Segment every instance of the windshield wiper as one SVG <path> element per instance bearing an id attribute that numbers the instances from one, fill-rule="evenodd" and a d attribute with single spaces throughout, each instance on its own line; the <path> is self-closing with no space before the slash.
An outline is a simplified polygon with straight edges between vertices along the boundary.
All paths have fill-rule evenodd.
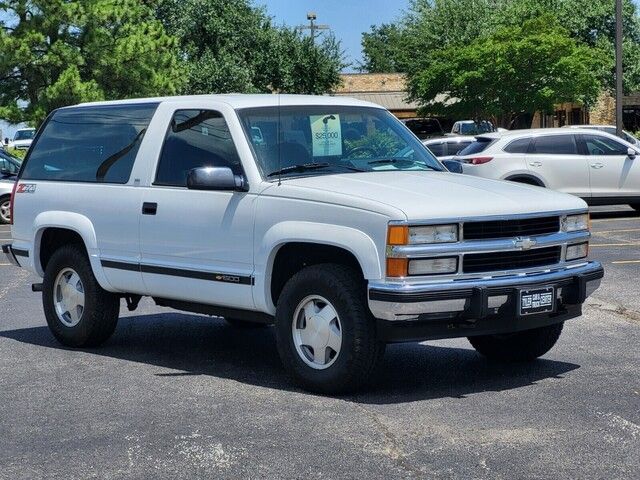
<path id="1" fill-rule="evenodd" d="M 402 162 L 408 163 L 419 164 L 431 170 L 440 171 L 440 169 L 419 161 L 410 159 L 400 158 L 388 158 L 384 159 L 375 160 L 368 162 L 368 166 L 369 165 L 392 164 Z"/>
<path id="2" fill-rule="evenodd" d="M 288 166 L 276 171 L 269 173 L 266 177 L 271 177 L 283 174 L 291 173 L 296 172 L 303 172 L 317 169 L 326 168 L 331 166 L 331 164 L 325 162 L 323 163 L 313 163 L 299 164 Z"/>

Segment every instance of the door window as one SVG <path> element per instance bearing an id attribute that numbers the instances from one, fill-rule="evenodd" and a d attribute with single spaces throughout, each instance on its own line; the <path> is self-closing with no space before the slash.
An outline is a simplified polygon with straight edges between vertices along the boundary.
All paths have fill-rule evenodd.
<path id="1" fill-rule="evenodd" d="M 607 137 L 594 135 L 583 135 L 588 154 L 594 156 L 627 155 L 627 147 L 624 145 L 614 140 Z"/>
<path id="2" fill-rule="evenodd" d="M 155 184 L 160 185 L 186 187 L 187 176 L 190 170 L 200 167 L 230 167 L 235 174 L 241 174 L 242 170 L 240 160 L 228 127 L 221 113 L 209 110 L 177 110 L 173 117 L 164 142 L 157 170 Z"/>
<path id="3" fill-rule="evenodd" d="M 547 135 L 538 137 L 534 141 L 533 149 L 531 153 L 536 154 L 572 155 L 578 154 L 574 135 Z"/>

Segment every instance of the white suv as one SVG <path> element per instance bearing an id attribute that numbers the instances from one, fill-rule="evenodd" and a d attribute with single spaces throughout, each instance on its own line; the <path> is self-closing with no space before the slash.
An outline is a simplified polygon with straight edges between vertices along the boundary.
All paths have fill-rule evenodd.
<path id="1" fill-rule="evenodd" d="M 598 286 L 603 273 L 600 263 L 587 260 L 589 238 L 587 205 L 576 197 L 510 183 L 490 181 L 447 172 L 406 127 L 380 106 L 340 97 L 257 95 L 223 95 L 147 99 L 79 105 L 54 111 L 39 131 L 16 184 L 11 244 L 2 246 L 10 261 L 44 278 L 32 288 L 41 292 L 45 316 L 53 335 L 66 346 L 83 347 L 104 343 L 116 328 L 121 299 L 133 310 L 142 296 L 151 296 L 159 306 L 224 317 L 235 324 L 256 325 L 274 323 L 278 349 L 286 369 L 306 388 L 329 393 L 355 389 L 368 378 L 389 342 L 466 336 L 477 350 L 488 357 L 503 360 L 531 360 L 546 353 L 557 341 L 564 321 L 580 315 L 583 301 Z"/>
<path id="2" fill-rule="evenodd" d="M 545 187 L 578 196 L 593 205 L 628 204 L 640 210 L 640 164 L 636 157 L 640 152 L 638 148 L 613 135 L 597 130 L 558 128 L 522 130 L 485 134 L 476 137 L 476 141 L 460 152 L 455 159 L 462 162 L 464 173 L 485 178 L 508 180 Z"/>

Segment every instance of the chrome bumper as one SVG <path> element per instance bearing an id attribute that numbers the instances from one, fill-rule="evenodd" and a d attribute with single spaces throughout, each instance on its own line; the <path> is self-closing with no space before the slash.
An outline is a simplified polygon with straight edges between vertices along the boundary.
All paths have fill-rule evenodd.
<path id="1" fill-rule="evenodd" d="M 369 307 L 375 318 L 382 320 L 404 321 L 409 320 L 424 320 L 448 318 L 467 319 L 480 319 L 501 313 L 511 304 L 515 305 L 515 296 L 519 289 L 532 288 L 544 286 L 555 286 L 559 303 L 563 305 L 579 305 L 599 287 L 604 272 L 600 263 L 594 261 L 579 266 L 568 267 L 548 272 L 477 279 L 466 279 L 429 283 L 409 283 L 369 282 L 368 289 Z"/>

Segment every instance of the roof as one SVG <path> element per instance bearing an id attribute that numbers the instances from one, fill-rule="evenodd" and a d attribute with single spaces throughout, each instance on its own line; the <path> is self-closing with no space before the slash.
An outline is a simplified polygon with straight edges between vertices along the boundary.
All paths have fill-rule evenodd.
<path id="1" fill-rule="evenodd" d="M 463 142 L 474 141 L 476 137 L 475 136 L 459 135 L 448 135 L 450 136 L 433 137 L 428 139 L 422 140 L 422 143 L 426 145 L 436 143 L 443 142 L 447 142 L 451 143 L 456 142 Z"/>
<path id="2" fill-rule="evenodd" d="M 347 93 L 335 93 L 334 95 L 341 98 L 350 97 L 363 101 L 373 103 L 381 106 L 389 110 L 416 110 L 419 106 L 417 102 L 407 101 L 405 92 L 351 92 Z"/>
<path id="3" fill-rule="evenodd" d="M 524 136 L 536 136 L 556 134 L 575 134 L 581 132 L 589 134 L 594 134 L 593 129 L 579 129 L 581 128 L 570 129 L 562 127 L 557 128 L 541 128 L 527 129 L 509 130 L 502 132 L 493 132 L 476 135 L 476 138 L 480 137 L 494 139 L 509 137 Z M 609 135 L 606 132 L 600 131 L 598 132 L 602 134 Z"/>
<path id="4" fill-rule="evenodd" d="M 82 103 L 81 106 L 99 106 L 148 103 L 165 103 L 191 101 L 212 101 L 223 102 L 235 109 L 258 107 L 281 106 L 325 105 L 373 107 L 380 108 L 376 104 L 345 96 L 327 96 L 276 94 L 215 94 L 211 95 L 197 95 L 142 98 L 96 102 Z"/>

